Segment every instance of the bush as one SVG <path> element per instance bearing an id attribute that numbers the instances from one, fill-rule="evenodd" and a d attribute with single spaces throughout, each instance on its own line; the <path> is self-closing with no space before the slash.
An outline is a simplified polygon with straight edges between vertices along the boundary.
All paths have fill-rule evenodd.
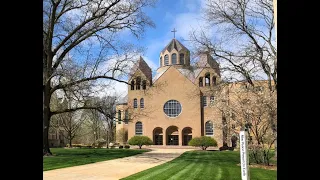
<path id="1" fill-rule="evenodd" d="M 120 144 L 119 149 L 123 149 L 123 146 L 121 145 Z"/>
<path id="2" fill-rule="evenodd" d="M 220 151 L 224 151 L 229 149 L 229 147 L 227 146 L 223 146 L 219 148 Z"/>
<path id="3" fill-rule="evenodd" d="M 138 145 L 140 150 L 142 146 L 145 145 L 152 145 L 153 143 L 151 139 L 149 137 L 145 136 L 134 136 L 127 142 L 131 145 Z"/>
<path id="4" fill-rule="evenodd" d="M 250 144 L 249 146 L 248 144 L 249 156 L 249 162 L 256 162 L 254 163 L 259 164 L 270 165 L 270 160 L 274 155 L 269 149 L 265 148 L 261 145 L 254 144 Z"/>
<path id="5" fill-rule="evenodd" d="M 109 147 L 112 149 L 114 149 L 116 147 L 113 145 Z"/>
<path id="6" fill-rule="evenodd" d="M 129 149 L 131 147 L 129 145 L 125 145 L 124 147 L 125 149 Z"/>
<path id="7" fill-rule="evenodd" d="M 216 148 L 217 144 L 217 141 L 214 139 L 210 137 L 206 136 L 202 136 L 200 137 L 196 137 L 189 141 L 188 145 L 191 146 L 200 147 L 203 149 L 201 150 L 205 150 L 210 146 L 215 146 Z"/>

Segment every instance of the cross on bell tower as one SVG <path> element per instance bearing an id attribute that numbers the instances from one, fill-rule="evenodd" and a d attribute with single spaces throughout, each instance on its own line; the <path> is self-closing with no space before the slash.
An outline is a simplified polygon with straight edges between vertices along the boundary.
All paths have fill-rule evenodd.
<path id="1" fill-rule="evenodd" d="M 175 32 L 177 32 L 175 29 L 175 27 L 173 31 L 170 31 L 174 33 L 174 40 L 175 38 Z"/>

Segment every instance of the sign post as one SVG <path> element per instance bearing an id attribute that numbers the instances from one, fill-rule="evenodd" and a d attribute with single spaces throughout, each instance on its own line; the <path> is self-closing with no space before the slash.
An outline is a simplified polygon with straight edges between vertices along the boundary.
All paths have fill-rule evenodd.
<path id="1" fill-rule="evenodd" d="M 248 147 L 247 136 L 247 132 L 245 131 L 240 131 L 240 149 L 241 167 L 241 179 L 244 180 L 250 180 L 249 165 L 249 160 Z"/>

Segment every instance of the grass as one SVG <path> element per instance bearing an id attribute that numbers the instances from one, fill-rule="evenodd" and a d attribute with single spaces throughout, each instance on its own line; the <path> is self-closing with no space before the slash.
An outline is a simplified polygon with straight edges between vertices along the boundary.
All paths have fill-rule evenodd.
<path id="1" fill-rule="evenodd" d="M 176 180 L 180 179 L 185 180 L 206 180 L 210 179 L 215 180 L 241 180 L 241 175 L 240 166 L 236 165 L 240 163 L 240 156 L 239 151 L 190 151 L 184 153 L 179 157 L 171 161 L 166 163 L 147 170 L 143 171 L 122 179 L 123 180 Z M 250 180 L 277 180 L 277 170 L 268 170 L 257 168 L 250 168 Z"/>
<path id="2" fill-rule="evenodd" d="M 130 156 L 143 153 L 144 152 L 148 151 L 149 150 L 144 150 L 122 149 L 103 149 L 105 148 L 100 149 L 80 148 L 69 149 L 59 148 L 52 148 L 50 149 L 54 156 L 44 157 L 43 158 L 43 171 L 51 170 L 61 168 L 87 164 L 92 163 L 119 158 Z"/>

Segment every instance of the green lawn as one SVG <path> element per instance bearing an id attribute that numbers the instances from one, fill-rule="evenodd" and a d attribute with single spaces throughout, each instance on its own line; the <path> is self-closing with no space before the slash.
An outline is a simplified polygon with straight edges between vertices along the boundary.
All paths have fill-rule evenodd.
<path id="1" fill-rule="evenodd" d="M 240 166 L 236 166 L 240 161 L 240 156 L 239 151 L 189 151 L 191 152 L 186 152 L 179 157 L 171 161 L 166 163 L 147 170 L 143 171 L 122 179 L 123 180 L 188 180 L 206 180 L 210 179 L 215 180 L 241 180 Z M 251 180 L 277 180 L 277 170 L 268 170 L 256 168 L 250 168 L 250 172 Z"/>
<path id="2" fill-rule="evenodd" d="M 47 157 L 43 157 L 43 171 L 61 168 L 74 166 L 92 163 L 102 161 L 125 157 L 143 153 L 144 152 L 148 151 L 149 150 L 144 150 L 122 149 L 92 149 L 86 148 L 88 149 L 80 148 L 71 149 L 57 148 L 51 148 L 51 152 L 52 152 L 54 156 Z"/>

